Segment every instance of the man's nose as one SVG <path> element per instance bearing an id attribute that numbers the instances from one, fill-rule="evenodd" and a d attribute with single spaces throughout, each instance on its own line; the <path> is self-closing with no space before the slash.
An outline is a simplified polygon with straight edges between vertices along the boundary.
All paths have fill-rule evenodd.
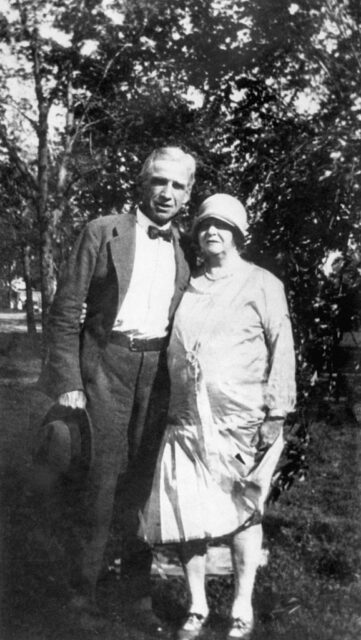
<path id="1" fill-rule="evenodd" d="M 172 196 L 172 183 L 170 182 L 168 182 L 163 186 L 162 193 L 163 196 L 168 198 Z"/>

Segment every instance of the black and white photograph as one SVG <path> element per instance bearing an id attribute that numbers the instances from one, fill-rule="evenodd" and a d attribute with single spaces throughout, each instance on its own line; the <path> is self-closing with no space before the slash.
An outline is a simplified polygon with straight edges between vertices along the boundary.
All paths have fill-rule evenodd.
<path id="1" fill-rule="evenodd" d="M 361 626 L 361 0 L 0 0 L 0 637 L 9 640 L 360 640 Z"/>

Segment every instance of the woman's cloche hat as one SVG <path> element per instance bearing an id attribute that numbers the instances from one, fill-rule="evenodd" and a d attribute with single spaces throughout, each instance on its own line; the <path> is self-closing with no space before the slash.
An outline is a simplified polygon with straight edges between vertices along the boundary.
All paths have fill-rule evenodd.
<path id="1" fill-rule="evenodd" d="M 35 461 L 39 464 L 46 467 L 55 475 L 62 475 L 73 481 L 84 481 L 88 474 L 93 460 L 93 448 L 92 425 L 88 412 L 84 409 L 75 409 L 55 403 L 50 409 L 43 420 L 37 437 L 38 443 L 37 450 L 34 454 Z"/>
<path id="2" fill-rule="evenodd" d="M 231 195 L 221 193 L 210 196 L 201 203 L 198 214 L 194 220 L 192 230 L 192 235 L 194 236 L 200 223 L 207 218 L 216 218 L 234 227 L 240 231 L 243 237 L 245 236 L 248 228 L 247 215 L 245 208 L 239 200 Z"/>

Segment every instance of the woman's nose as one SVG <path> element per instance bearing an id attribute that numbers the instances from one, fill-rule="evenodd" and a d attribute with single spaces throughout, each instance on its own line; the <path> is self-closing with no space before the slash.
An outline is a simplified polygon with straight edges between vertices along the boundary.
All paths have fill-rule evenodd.
<path id="1" fill-rule="evenodd" d="M 206 230 L 208 234 L 212 234 L 217 233 L 217 227 L 216 229 L 215 225 L 211 225 L 206 229 L 208 230 Z"/>

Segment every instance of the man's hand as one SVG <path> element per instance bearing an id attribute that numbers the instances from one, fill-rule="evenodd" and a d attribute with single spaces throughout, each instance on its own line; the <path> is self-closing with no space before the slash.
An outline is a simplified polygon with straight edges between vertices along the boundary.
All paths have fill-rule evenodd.
<path id="1" fill-rule="evenodd" d="M 86 317 L 87 311 L 87 304 L 85 303 L 83 303 L 82 306 L 80 318 L 80 325 L 83 325 L 84 322 Z"/>
<path id="2" fill-rule="evenodd" d="M 58 399 L 58 403 L 63 406 L 67 406 L 75 409 L 79 408 L 80 409 L 85 409 L 87 400 L 85 393 L 81 390 L 76 390 L 67 392 L 60 395 Z"/>
<path id="3" fill-rule="evenodd" d="M 261 451 L 265 451 L 270 448 L 281 432 L 284 424 L 284 418 L 271 418 L 264 421 L 260 427 L 259 434 L 259 438 L 258 449 Z"/>

